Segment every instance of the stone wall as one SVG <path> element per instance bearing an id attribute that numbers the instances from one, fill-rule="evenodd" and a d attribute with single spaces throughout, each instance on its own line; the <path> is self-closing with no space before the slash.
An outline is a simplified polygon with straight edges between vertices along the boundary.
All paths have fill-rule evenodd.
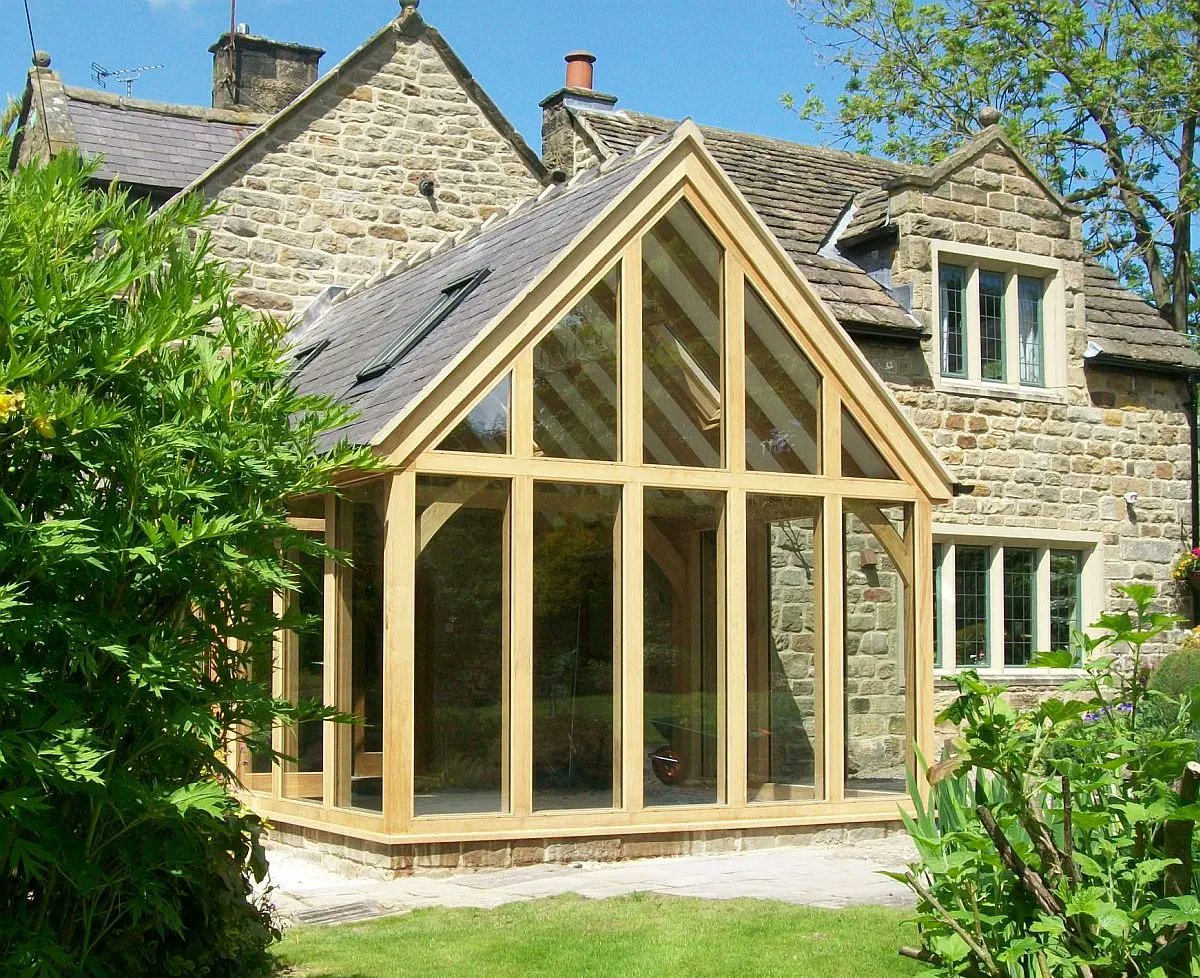
<path id="1" fill-rule="evenodd" d="M 289 318 L 329 285 L 351 285 L 540 191 L 540 174 L 490 108 L 485 108 L 473 85 L 465 84 L 451 53 L 426 30 L 414 36 L 388 29 L 258 136 L 244 152 L 201 186 L 225 208 L 211 222 L 215 253 L 244 276 L 236 296 L 243 304 Z M 421 194 L 421 183 L 433 180 L 433 196 Z"/>
<path id="2" fill-rule="evenodd" d="M 913 314 L 934 333 L 934 241 L 983 245 L 1060 259 L 1066 303 L 1066 388 L 1026 394 L 966 394 L 935 389 L 938 367 L 931 339 L 921 346 L 863 340 L 859 345 L 919 428 L 960 481 L 976 485 L 974 492 L 934 511 L 937 523 L 1102 533 L 1106 605 L 1119 604 L 1114 587 L 1133 580 L 1153 582 L 1173 605 L 1182 596 L 1170 578 L 1170 564 L 1189 528 L 1190 475 L 1185 383 L 1174 377 L 1085 366 L 1086 322 L 1080 218 L 1055 202 L 998 141 L 932 188 L 905 188 L 893 195 L 891 207 L 900 234 L 892 271 L 893 282 L 912 286 Z M 1138 492 L 1137 505 L 1126 506 L 1124 494 Z"/>

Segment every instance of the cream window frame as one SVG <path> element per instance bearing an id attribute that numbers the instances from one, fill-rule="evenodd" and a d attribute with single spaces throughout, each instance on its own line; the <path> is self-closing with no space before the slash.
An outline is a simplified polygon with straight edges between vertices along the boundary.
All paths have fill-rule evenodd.
<path id="1" fill-rule="evenodd" d="M 1084 629 L 1102 613 L 1104 589 L 1102 535 L 1098 533 L 998 527 L 976 527 L 933 524 L 933 543 L 941 546 L 941 562 L 934 561 L 935 579 L 940 583 L 935 604 L 941 610 L 940 619 L 935 624 L 942 661 L 935 666 L 935 678 L 943 678 L 972 667 L 958 667 L 956 660 L 955 635 L 955 563 L 957 546 L 983 547 L 989 549 L 987 663 L 975 669 L 981 676 L 1032 677 L 1046 681 L 1074 678 L 1080 674 L 1080 669 L 1049 669 L 1027 666 L 1007 666 L 1004 662 L 1003 609 L 1003 554 L 1005 548 L 1036 551 L 1035 633 L 1034 652 L 1049 651 L 1051 626 L 1048 603 L 1039 599 L 1050 592 L 1051 574 L 1050 559 L 1052 552 L 1071 551 L 1081 554 L 1079 606 L 1080 626 Z"/>
<path id="2" fill-rule="evenodd" d="M 1066 306 L 1063 261 L 1049 257 L 983 246 L 936 241 L 931 242 L 932 278 L 931 289 L 932 375 L 936 389 L 951 392 L 1056 400 L 1064 400 L 1067 380 Z M 978 285 L 981 270 L 1005 274 L 1004 324 L 1005 381 L 984 380 L 981 375 L 981 345 Z M 942 375 L 942 343 L 940 270 L 943 264 L 963 266 L 966 271 L 964 303 L 965 347 L 965 377 Z M 1042 309 L 1043 384 L 1020 384 L 1019 306 L 1018 281 L 1021 276 L 1038 278 L 1044 282 Z"/>

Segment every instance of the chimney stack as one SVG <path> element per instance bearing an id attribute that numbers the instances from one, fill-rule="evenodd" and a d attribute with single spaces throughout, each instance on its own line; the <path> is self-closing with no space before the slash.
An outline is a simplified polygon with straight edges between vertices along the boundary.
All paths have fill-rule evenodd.
<path id="1" fill-rule="evenodd" d="M 578 139 L 571 112 L 612 112 L 618 97 L 593 90 L 595 55 L 581 49 L 565 55 L 566 68 L 565 85 L 540 103 L 543 110 L 542 145 L 543 162 L 550 171 L 560 170 L 569 176 L 593 162 L 577 157 Z"/>
<path id="2" fill-rule="evenodd" d="M 214 108 L 269 114 L 278 113 L 317 80 L 319 62 L 325 51 L 319 48 L 275 40 L 251 34 L 247 25 L 239 23 L 231 40 L 229 33 L 224 33 L 209 50 L 214 55 L 212 104 Z"/>

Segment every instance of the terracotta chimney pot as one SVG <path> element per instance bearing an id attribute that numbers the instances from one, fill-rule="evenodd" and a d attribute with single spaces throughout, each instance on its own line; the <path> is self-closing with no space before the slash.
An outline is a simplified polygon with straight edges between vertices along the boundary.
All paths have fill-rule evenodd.
<path id="1" fill-rule="evenodd" d="M 576 51 L 565 55 L 566 69 L 565 87 L 570 88 L 588 90 L 593 89 L 593 66 L 596 60 L 596 56 L 586 51 Z"/>

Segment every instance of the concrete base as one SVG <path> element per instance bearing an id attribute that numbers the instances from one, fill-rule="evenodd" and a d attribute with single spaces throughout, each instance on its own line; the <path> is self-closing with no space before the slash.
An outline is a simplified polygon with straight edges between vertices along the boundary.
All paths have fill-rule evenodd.
<path id="1" fill-rule="evenodd" d="M 271 847 L 292 849 L 340 876 L 384 879 L 438 872 L 507 868 L 546 864 L 605 863 L 650 858 L 723 854 L 794 846 L 851 844 L 904 834 L 900 822 L 889 820 L 841 826 L 798 826 L 783 828 L 731 829 L 603 836 L 563 837 L 501 841 L 382 843 L 366 841 L 335 832 L 291 825 L 272 819 L 269 837 Z"/>

